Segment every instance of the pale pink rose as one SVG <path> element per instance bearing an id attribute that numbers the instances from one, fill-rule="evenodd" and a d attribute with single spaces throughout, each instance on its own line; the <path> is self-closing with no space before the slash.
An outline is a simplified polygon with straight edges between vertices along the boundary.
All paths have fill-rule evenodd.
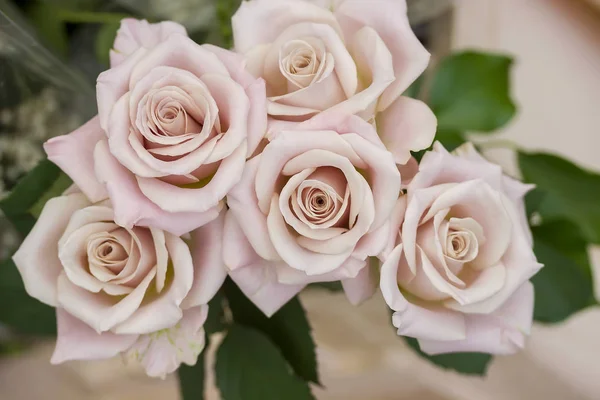
<path id="1" fill-rule="evenodd" d="M 141 47 L 121 64 L 101 74 L 98 79 L 97 90 L 99 115 L 71 134 L 52 139 L 45 144 L 48 158 L 64 170 L 93 202 L 109 196 L 114 207 L 116 223 L 125 227 L 150 226 L 166 230 L 177 235 L 186 233 L 215 219 L 223 207 L 226 194 L 241 178 L 246 158 L 254 153 L 265 133 L 267 120 L 264 81 L 254 78 L 244 70 L 242 59 L 234 53 L 208 45 L 199 46 L 187 37 L 174 33 L 151 50 Z"/>
<path id="2" fill-rule="evenodd" d="M 178 34 L 187 36 L 186 28 L 181 25 L 171 21 L 167 21 L 156 23 L 149 23 L 145 20 L 139 20 L 127 18 L 122 20 L 110 54 L 111 67 L 115 67 L 123 62 L 127 57 L 136 52 L 139 48 L 152 49 L 165 40 L 172 34 Z"/>
<path id="3" fill-rule="evenodd" d="M 369 297 L 376 289 L 377 281 L 374 268 L 368 263 L 368 257 L 377 255 L 382 251 L 389 228 L 387 222 L 400 190 L 401 180 L 392 156 L 382 144 L 372 126 L 356 116 L 342 116 L 323 114 L 316 118 L 300 124 L 291 125 L 275 137 L 264 149 L 261 154 L 248 161 L 241 181 L 229 194 L 227 200 L 230 209 L 225 217 L 224 258 L 232 278 L 252 301 L 268 315 L 272 314 L 310 282 L 341 281 L 351 302 L 358 303 Z"/>
<path id="4" fill-rule="evenodd" d="M 532 188 L 504 175 L 500 167 L 489 162 L 479 155 L 470 143 L 450 154 L 437 142 L 433 151 L 426 153 L 421 162 L 419 171 L 408 187 L 408 194 L 400 197 L 391 218 L 391 233 L 384 250 L 380 286 L 387 303 L 394 312 L 393 323 L 398 329 L 398 334 L 417 338 L 422 350 L 429 354 L 456 352 L 481 352 L 497 354 L 510 354 L 522 348 L 532 325 L 534 300 L 533 286 L 528 280 L 542 268 L 533 253 L 531 236 L 524 209 L 524 196 Z"/>
<path id="5" fill-rule="evenodd" d="M 203 326 L 209 302 L 225 280 L 226 272 L 222 265 L 220 239 L 223 216 L 192 233 L 189 245 L 179 237 L 156 228 L 124 228 L 115 224 L 113 210 L 108 201 L 92 204 L 80 191 L 52 199 L 46 205 L 37 223 L 13 258 L 29 295 L 57 309 L 58 339 L 52 363 L 60 363 L 71 360 L 84 360 L 110 358 L 124 352 L 141 362 L 150 376 L 162 376 L 175 370 L 181 363 L 194 364 L 204 344 Z"/>
<path id="6" fill-rule="evenodd" d="M 252 0 L 243 2 L 232 20 L 236 52 L 246 55 L 247 69 L 256 76 L 264 78 L 267 84 L 268 114 L 277 120 L 303 121 L 320 112 L 327 110 L 359 115 L 369 122 L 378 117 L 378 130 L 384 142 L 396 156 L 398 164 L 404 164 L 410 157 L 410 151 L 422 150 L 431 144 L 435 131 L 435 118 L 424 102 L 399 97 L 425 69 L 429 61 L 429 54 L 414 35 L 407 18 L 405 0 L 350 0 L 328 1 L 284 0 Z M 398 124 L 402 125 L 402 130 L 397 129 Z"/>

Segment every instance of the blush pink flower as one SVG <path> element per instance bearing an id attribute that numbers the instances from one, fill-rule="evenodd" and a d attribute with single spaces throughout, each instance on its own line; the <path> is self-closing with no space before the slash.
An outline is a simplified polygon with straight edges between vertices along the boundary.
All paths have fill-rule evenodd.
<path id="1" fill-rule="evenodd" d="M 98 116 L 71 134 L 52 139 L 44 145 L 49 159 L 64 170 L 93 202 L 109 196 L 114 207 L 117 224 L 124 226 L 151 226 L 181 235 L 215 219 L 224 205 L 224 197 L 241 178 L 247 157 L 253 154 L 265 134 L 266 126 L 266 104 L 264 81 L 254 78 L 243 69 L 242 59 L 234 53 L 209 45 L 200 46 L 181 34 L 172 32 L 160 43 L 158 39 L 142 44 L 121 63 L 100 75 L 97 82 Z M 135 28 L 153 31 L 147 23 L 130 21 L 125 24 L 120 34 L 135 37 Z M 118 38 L 114 44 L 123 50 L 125 38 Z"/>
<path id="2" fill-rule="evenodd" d="M 532 249 L 532 240 L 524 209 L 524 196 L 532 188 L 503 175 L 501 168 L 480 156 L 470 143 L 450 154 L 437 142 L 433 150 L 423 157 L 419 171 L 408 186 L 408 194 L 400 197 L 391 218 L 391 233 L 383 254 L 380 286 L 388 306 L 394 311 L 393 323 L 398 329 L 398 334 L 417 338 L 422 350 L 429 354 L 456 352 L 479 352 L 499 354 L 513 353 L 523 347 L 526 335 L 530 332 L 533 316 L 533 285 L 528 281 L 542 266 L 537 261 Z"/>
<path id="3" fill-rule="evenodd" d="M 189 246 L 182 238 L 156 228 L 122 227 L 114 223 L 114 212 L 108 201 L 93 204 L 82 193 L 78 192 L 51 199 L 45 206 L 37 223 L 13 258 L 29 295 L 57 309 L 58 339 L 52 362 L 59 363 L 71 360 L 88 360 L 110 358 L 123 352 L 140 361 L 150 376 L 163 376 L 174 371 L 183 362 L 193 366 L 204 345 L 203 325 L 207 314 L 207 304 L 219 289 L 227 274 L 222 265 L 220 240 L 209 239 L 221 236 L 222 217 L 192 233 Z"/>
<path id="4" fill-rule="evenodd" d="M 400 190 L 400 175 L 391 155 L 382 144 L 372 126 L 355 116 L 337 116 L 323 114 L 313 120 L 290 126 L 276 136 L 259 155 L 248 161 L 242 180 L 229 194 L 227 200 L 230 209 L 225 217 L 224 240 L 224 259 L 232 278 L 250 299 L 267 314 L 271 315 L 308 283 L 341 280 L 350 300 L 356 304 L 370 296 L 376 288 L 377 282 L 367 258 L 381 253 L 389 227 L 387 222 Z"/>
<path id="5" fill-rule="evenodd" d="M 435 132 L 435 118 L 424 102 L 400 96 L 428 65 L 429 55 L 414 34 L 409 24 L 405 0 L 347 0 L 325 1 L 290 0 L 253 0 L 244 2 L 232 19 L 236 51 L 245 55 L 248 71 L 266 81 L 268 99 L 268 113 L 274 119 L 290 121 L 303 121 L 321 112 L 328 110 L 340 113 L 355 114 L 370 122 L 377 120 L 377 129 L 384 143 L 393 150 L 398 164 L 405 164 L 410 159 L 410 152 L 425 149 L 432 143 Z M 401 124 L 402 130 L 395 129 Z"/>

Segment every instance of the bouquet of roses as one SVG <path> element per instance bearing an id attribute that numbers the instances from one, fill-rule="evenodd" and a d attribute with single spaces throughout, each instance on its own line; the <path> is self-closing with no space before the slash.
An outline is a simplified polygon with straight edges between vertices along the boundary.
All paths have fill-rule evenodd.
<path id="1" fill-rule="evenodd" d="M 380 290 L 392 313 L 391 319 L 399 335 L 417 339 L 420 351 L 430 356 L 447 353 L 510 354 L 523 347 L 535 314 L 532 278 L 543 265 L 536 259 L 524 198 L 534 187 L 504 175 L 500 167 L 484 159 L 470 142 L 450 151 L 436 141 L 437 117 L 424 102 L 403 95 L 428 66 L 429 54 L 410 29 L 404 0 L 272 1 L 245 0 L 232 19 L 234 51 L 192 41 L 179 23 L 123 19 L 110 54 L 110 68 L 97 77 L 97 116 L 70 134 L 50 139 L 44 146 L 48 159 L 68 175 L 74 185 L 45 204 L 39 219 L 13 258 L 29 295 L 56 309 L 58 337 L 52 362 L 103 359 L 120 355 L 140 362 L 151 377 L 162 377 L 177 370 L 181 364 L 196 365 L 210 332 L 227 332 L 217 358 L 217 382 L 225 398 L 311 398 L 306 381 L 318 382 L 315 357 L 309 330 L 302 336 L 290 322 L 308 325 L 295 296 L 308 285 L 339 281 L 350 303 L 358 305 Z M 252 392 L 242 382 L 273 377 L 281 384 L 262 397 L 260 381 Z M 233 379 L 234 371 L 251 377 Z"/>

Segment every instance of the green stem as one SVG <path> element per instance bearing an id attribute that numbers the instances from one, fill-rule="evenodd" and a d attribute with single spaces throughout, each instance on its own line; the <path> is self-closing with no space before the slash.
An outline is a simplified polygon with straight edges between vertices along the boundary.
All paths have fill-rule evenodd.
<path id="1" fill-rule="evenodd" d="M 65 22 L 78 24 L 85 23 L 115 24 L 119 23 L 124 18 L 130 17 L 128 15 L 119 13 L 101 12 L 83 12 L 68 10 L 59 10 L 58 13 L 60 19 Z"/>

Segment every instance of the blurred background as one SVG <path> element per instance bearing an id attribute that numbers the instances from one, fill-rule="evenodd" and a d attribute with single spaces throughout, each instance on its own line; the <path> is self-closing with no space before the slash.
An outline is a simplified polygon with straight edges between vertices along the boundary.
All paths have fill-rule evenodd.
<path id="1" fill-rule="evenodd" d="M 516 60 L 511 72 L 513 96 L 519 107 L 518 116 L 492 137 L 473 134 L 473 141 L 513 141 L 523 148 L 557 153 L 595 171 L 600 171 L 600 111 L 600 0 L 408 0 L 411 21 L 417 34 L 433 54 L 432 66 L 449 54 L 467 48 L 507 54 Z M 94 78 L 107 67 L 108 53 L 121 17 L 128 15 L 156 20 L 169 19 L 184 23 L 194 40 L 224 45 L 231 41 L 231 32 L 224 23 L 240 0 L 0 0 L 0 197 L 43 158 L 41 143 L 52 136 L 67 133 L 95 114 Z M 314 330 L 324 389 L 315 388 L 318 400 L 403 400 L 600 399 L 600 309 L 591 308 L 558 325 L 536 325 L 525 351 L 514 356 L 494 358 L 485 378 L 464 376 L 437 368 L 411 351 L 389 326 L 389 314 L 379 297 L 356 309 L 348 304 L 343 294 L 315 288 L 301 295 Z M 178 399 L 177 381 L 173 376 L 163 381 L 149 380 L 134 365 L 124 366 L 120 360 L 90 363 L 75 362 L 56 368 L 49 364 L 54 340 L 16 334 L 0 327 L 0 400 L 42 399 L 143 400 Z M 21 239 L 10 224 L 0 218 L 0 260 L 11 254 Z M 510 175 L 518 174 L 513 152 L 503 149 L 487 150 L 486 156 L 501 164 Z M 600 267 L 600 252 L 592 248 L 590 252 L 596 273 Z M 217 393 L 211 390 L 208 399 L 218 399 Z M 0 308 L 10 308 L 10 304 L 0 304 Z"/>

